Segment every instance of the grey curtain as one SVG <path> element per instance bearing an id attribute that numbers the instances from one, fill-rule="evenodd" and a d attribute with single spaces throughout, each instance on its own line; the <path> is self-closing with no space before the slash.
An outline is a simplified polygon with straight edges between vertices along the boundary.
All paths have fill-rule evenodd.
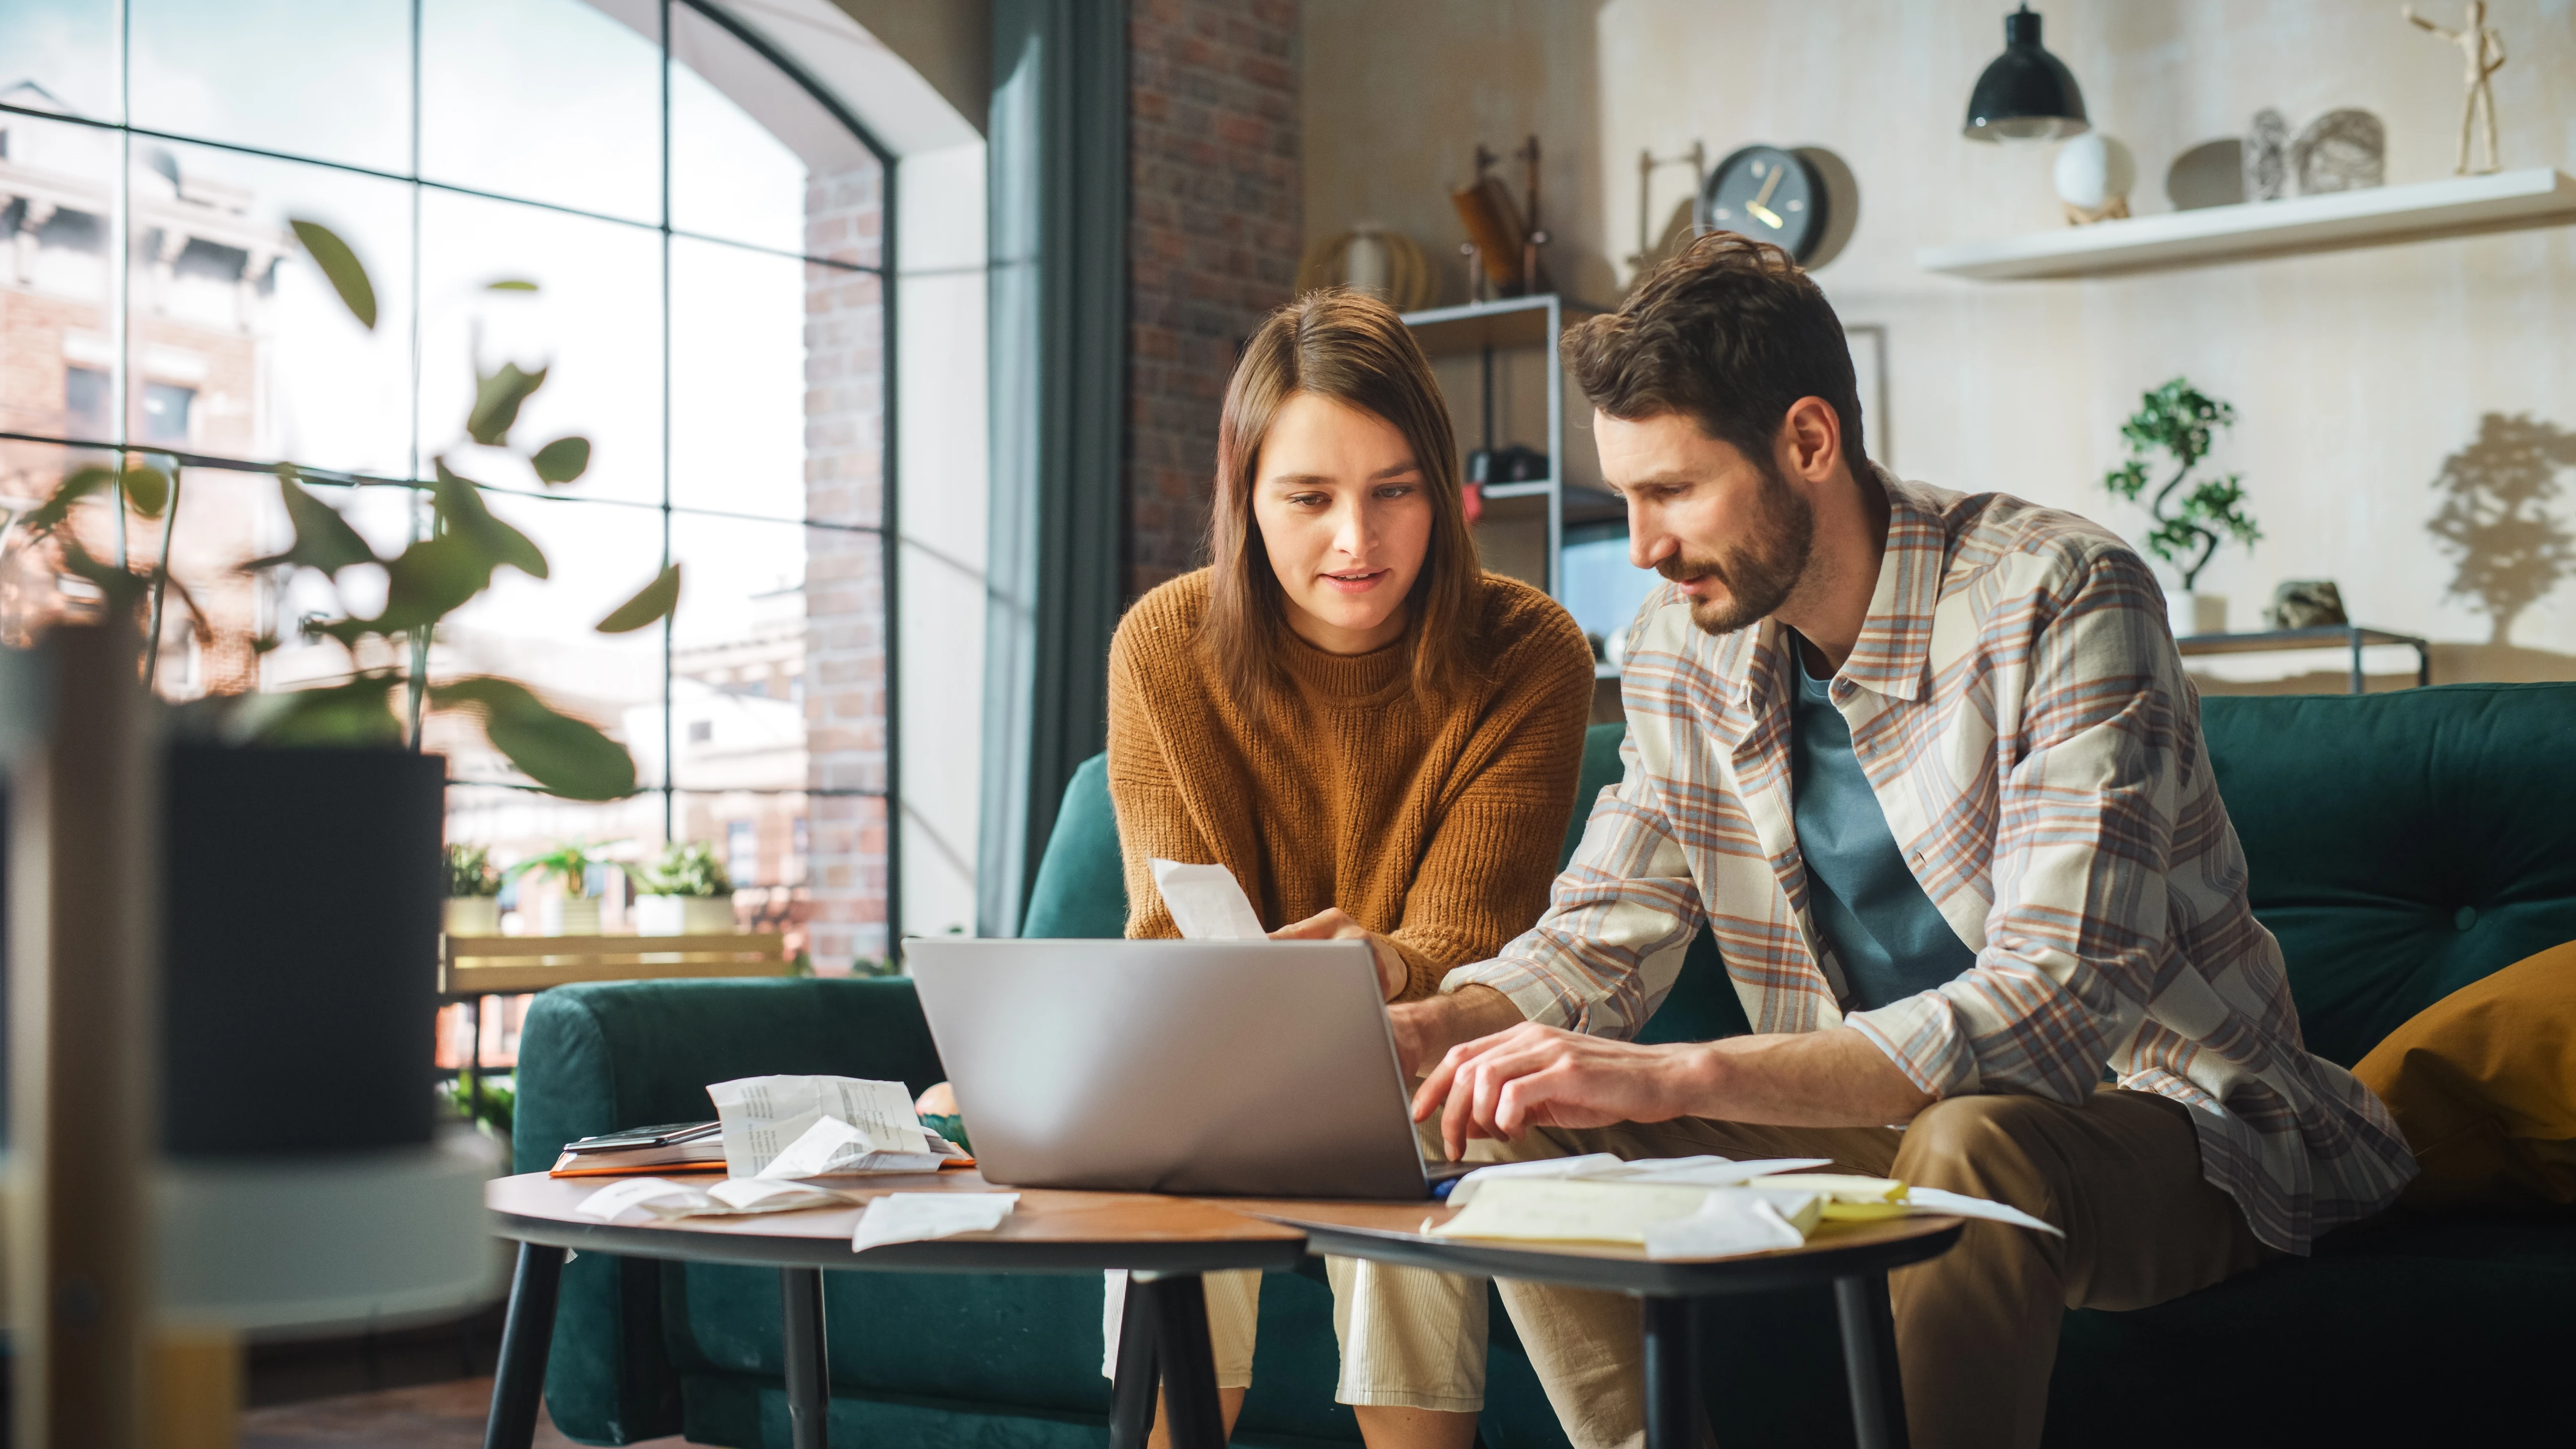
<path id="1" fill-rule="evenodd" d="M 1105 746 L 1106 655 L 1118 612 L 1126 300 L 1124 247 L 1127 198 L 1126 0 L 996 0 L 988 162 L 990 201 L 991 532 L 978 930 L 984 935 L 1015 935 L 1066 782 L 1078 764 Z"/>

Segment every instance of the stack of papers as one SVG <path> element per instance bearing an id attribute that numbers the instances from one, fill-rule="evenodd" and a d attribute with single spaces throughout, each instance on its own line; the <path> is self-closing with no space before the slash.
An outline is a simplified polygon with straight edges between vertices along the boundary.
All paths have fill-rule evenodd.
<path id="1" fill-rule="evenodd" d="M 1824 1222 L 1881 1220 L 1915 1213 L 1974 1217 L 2064 1236 L 2055 1226 L 2003 1204 L 1887 1179 L 1798 1171 L 1827 1164 L 1822 1158 L 1736 1162 L 1717 1157 L 1623 1161 L 1603 1153 L 1583 1157 L 1482 1168 L 1460 1180 L 1448 1200 L 1457 1213 L 1431 1232 L 1436 1236 L 1637 1245 L 1653 1259 L 1710 1257 L 1799 1246 Z"/>
<path id="2" fill-rule="evenodd" d="M 732 1179 L 700 1188 L 660 1178 L 637 1178 L 619 1182 L 590 1195 L 574 1207 L 575 1212 L 601 1221 L 625 1225 L 707 1216 L 778 1212 L 847 1204 L 853 1200 L 840 1193 L 777 1179 Z"/>
<path id="3" fill-rule="evenodd" d="M 849 1173 L 934 1171 L 947 1159 L 965 1156 L 961 1149 L 920 1124 L 904 1083 L 827 1076 L 779 1076 L 740 1079 L 714 1084 L 707 1089 L 718 1110 L 725 1167 L 729 1178 L 822 1176 Z"/>

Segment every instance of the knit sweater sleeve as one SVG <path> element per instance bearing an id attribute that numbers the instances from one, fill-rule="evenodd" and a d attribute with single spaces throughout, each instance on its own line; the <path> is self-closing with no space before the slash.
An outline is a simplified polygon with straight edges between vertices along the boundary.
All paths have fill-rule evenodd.
<path id="1" fill-rule="evenodd" d="M 1180 933 L 1153 880 L 1149 861 L 1156 857 L 1194 863 L 1215 859 L 1190 819 L 1146 681 L 1180 661 L 1163 657 L 1187 646 L 1185 633 L 1177 640 L 1141 607 L 1124 620 L 1113 638 L 1108 683 L 1108 778 L 1121 850 L 1129 911 L 1125 933 L 1128 938 L 1178 939 Z"/>
<path id="2" fill-rule="evenodd" d="M 1588 644 L 1563 607 L 1533 590 L 1515 586 L 1515 603 L 1498 613 L 1496 634 L 1508 642 L 1485 661 L 1491 680 L 1480 718 L 1406 898 L 1402 924 L 1388 936 L 1407 961 L 1409 982 L 1397 1000 L 1418 1000 L 1435 994 L 1443 977 L 1457 966 L 1489 958 L 1536 922 L 1544 911 L 1576 793 L 1593 690 L 1593 660 Z"/>

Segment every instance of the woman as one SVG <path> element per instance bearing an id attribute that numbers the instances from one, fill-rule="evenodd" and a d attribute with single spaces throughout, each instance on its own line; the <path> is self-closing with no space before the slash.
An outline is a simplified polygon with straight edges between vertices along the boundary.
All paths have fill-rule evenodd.
<path id="1" fill-rule="evenodd" d="M 1109 689 L 1109 775 L 1131 902 L 1128 937 L 1177 936 L 1148 864 L 1156 858 L 1229 867 L 1277 939 L 1359 938 L 1370 942 L 1388 1002 L 1428 997 L 1452 968 L 1493 956 L 1542 913 L 1577 782 L 1594 672 L 1587 642 L 1565 611 L 1536 588 L 1481 570 L 1463 512 L 1457 454 L 1447 410 L 1423 354 L 1392 308 L 1359 294 L 1328 290 L 1279 309 L 1251 340 L 1227 391 L 1219 438 L 1209 566 L 1158 587 L 1127 612 L 1112 644 Z M 1345 1362 L 1337 1398 L 1353 1405 L 1370 1445 L 1469 1445 L 1483 1394 L 1485 1292 L 1481 1282 L 1336 1260 L 1330 1264 Z M 1259 1273 L 1208 1276 L 1211 1325 L 1229 1432 L 1248 1386 Z"/>

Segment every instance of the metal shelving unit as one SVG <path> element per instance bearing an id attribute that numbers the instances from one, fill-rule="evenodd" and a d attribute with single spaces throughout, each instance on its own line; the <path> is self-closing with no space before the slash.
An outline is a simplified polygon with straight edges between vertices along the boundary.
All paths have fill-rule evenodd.
<path id="1" fill-rule="evenodd" d="M 1485 511 L 1477 532 L 1489 568 L 1524 579 L 1563 599 L 1562 543 L 1567 522 L 1621 516 L 1619 500 L 1599 487 L 1589 447 L 1580 459 L 1569 459 L 1566 443 L 1567 396 L 1557 342 L 1569 324 L 1604 310 L 1549 293 L 1419 311 L 1402 316 L 1444 381 L 1462 450 L 1498 449 L 1517 443 L 1543 448 L 1549 463 L 1547 478 L 1485 485 Z M 1515 406 L 1516 373 L 1529 353 L 1537 354 L 1543 399 L 1529 398 L 1543 414 L 1543 427 L 1531 427 L 1527 406 Z M 1460 374 L 1470 358 L 1475 368 L 1472 378 Z M 1527 547 L 1530 536 L 1544 537 L 1539 548 Z"/>

